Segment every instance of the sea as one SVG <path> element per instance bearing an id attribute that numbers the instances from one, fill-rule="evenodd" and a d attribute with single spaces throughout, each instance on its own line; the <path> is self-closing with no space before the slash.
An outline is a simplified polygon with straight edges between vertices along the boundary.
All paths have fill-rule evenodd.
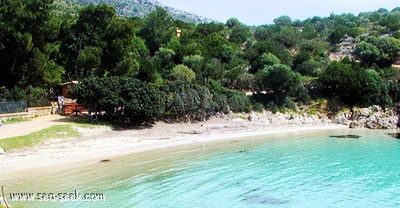
<path id="1" fill-rule="evenodd" d="M 240 138 L 216 142 L 202 142 L 189 145 L 145 152 L 116 158 L 112 158 L 69 170 L 36 177 L 0 182 L 5 186 L 8 203 L 14 207 L 54 207 L 83 208 L 96 207 L 183 208 L 225 207 L 229 208 L 288 207 L 400 207 L 400 140 L 387 134 L 396 130 L 363 130 L 340 129 L 334 130 L 300 131 L 245 138 Z M 15 195 L 32 194 L 33 198 L 16 200 Z M 14 199 L 10 198 L 13 193 Z"/>

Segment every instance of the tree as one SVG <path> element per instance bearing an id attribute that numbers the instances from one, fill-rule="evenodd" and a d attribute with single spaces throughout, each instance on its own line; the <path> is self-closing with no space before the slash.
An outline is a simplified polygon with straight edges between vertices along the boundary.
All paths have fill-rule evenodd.
<path id="1" fill-rule="evenodd" d="M 105 74 L 106 69 L 114 68 L 114 66 L 104 65 L 102 57 L 112 58 L 112 56 L 108 56 L 109 49 L 107 49 L 108 43 L 106 38 L 109 33 L 107 29 L 112 21 L 117 17 L 114 8 L 105 4 L 100 4 L 96 6 L 92 5 L 92 4 L 80 10 L 78 19 L 75 25 L 71 28 L 67 30 L 63 41 L 62 50 L 64 53 L 63 58 L 68 66 L 67 72 L 72 78 L 79 79 L 89 76 L 91 69 L 96 69 L 97 75 L 101 76 Z M 90 62 L 85 64 L 84 68 L 81 67 L 85 59 L 81 59 L 82 52 L 86 54 L 82 54 L 87 58 L 89 54 L 92 54 L 92 58 Z M 95 59 L 100 59 L 101 65 L 96 61 L 92 61 Z M 106 62 L 111 65 L 111 60 Z M 89 63 L 95 64 L 89 67 Z M 87 46 L 89 49 L 85 50 Z"/>
<path id="2" fill-rule="evenodd" d="M 181 65 L 176 65 L 172 70 L 172 78 L 173 76 L 175 80 L 178 80 L 187 82 L 191 82 L 195 79 L 196 75 L 195 72 L 188 67 L 184 65 L 180 64 Z"/>
<path id="3" fill-rule="evenodd" d="M 280 59 L 273 54 L 271 53 L 263 53 L 259 58 L 259 64 L 264 67 L 267 66 L 271 66 L 276 64 L 280 64 L 281 63 Z"/>
<path id="4" fill-rule="evenodd" d="M 305 62 L 311 59 L 311 56 L 309 52 L 305 51 L 300 51 L 299 53 L 295 55 L 293 62 L 293 68 L 295 68 L 304 62 Z"/>
<path id="5" fill-rule="evenodd" d="M 370 66 L 378 62 L 379 57 L 381 56 L 380 51 L 376 46 L 370 43 L 364 41 L 358 44 L 357 45 L 356 50 L 353 52 L 359 57 L 363 60 L 363 62 Z"/>
<path id="6" fill-rule="evenodd" d="M 251 67 L 250 71 L 251 73 L 255 73 L 264 67 L 259 61 L 260 56 L 265 53 L 270 53 L 274 55 L 280 60 L 282 64 L 289 65 L 293 64 L 292 63 L 291 56 L 290 54 L 282 44 L 266 40 L 264 41 L 257 42 L 249 48 L 246 52 L 246 56 L 250 63 Z"/>
<path id="7" fill-rule="evenodd" d="M 83 49 L 80 54 L 77 61 L 78 62 L 78 66 L 81 70 L 80 71 L 79 77 L 83 77 L 96 76 L 102 75 L 99 70 L 101 66 L 101 62 L 102 50 L 100 47 L 93 47 L 89 46 L 84 49 Z"/>
<path id="8" fill-rule="evenodd" d="M 194 70 L 194 71 L 196 75 L 196 79 L 201 83 L 204 78 L 204 73 L 205 73 L 203 69 L 205 64 L 204 57 L 199 55 L 193 55 L 189 56 L 185 56 L 183 59 L 183 64 Z"/>
<path id="9" fill-rule="evenodd" d="M 129 125 L 144 122 L 151 122 L 161 117 L 165 108 L 165 98 L 163 93 L 158 90 L 152 85 L 150 85 L 133 78 L 109 77 L 104 77 L 100 78 L 96 77 L 90 77 L 92 78 L 85 79 L 73 89 L 72 94 L 78 99 L 78 103 L 82 103 L 89 107 L 93 111 L 104 111 L 107 113 L 102 118 L 104 119 Z"/>
<path id="10" fill-rule="evenodd" d="M 296 29 L 291 27 L 283 26 L 285 27 L 279 27 L 279 31 L 278 31 L 272 35 L 272 39 L 284 45 L 285 47 L 290 48 L 294 47 L 297 43 L 299 39 L 299 35 Z"/>
<path id="11" fill-rule="evenodd" d="M 355 37 L 359 35 L 360 33 L 357 28 L 339 24 L 340 25 L 335 26 L 330 32 L 329 36 L 329 40 L 331 44 L 335 44 L 339 43 L 341 39 L 345 37 L 347 35 L 351 37 Z"/>
<path id="12" fill-rule="evenodd" d="M 229 28 L 233 28 L 241 26 L 243 24 L 236 18 L 229 18 L 226 23 L 226 26 Z"/>
<path id="13" fill-rule="evenodd" d="M 154 55 L 156 51 L 158 51 L 160 47 L 164 44 L 168 43 L 173 36 L 174 35 L 173 20 L 166 10 L 162 8 L 157 6 L 154 12 L 151 12 L 148 16 L 144 24 L 142 29 L 139 33 L 142 38 L 146 41 L 146 44 L 149 50 L 151 55 Z"/>
<path id="14" fill-rule="evenodd" d="M 0 65 L 2 66 L 0 70 L 1 75 L 0 80 L 6 87 L 11 88 L 17 84 L 22 85 L 26 87 L 31 84 L 38 85 L 49 85 L 53 86 L 59 83 L 64 72 L 64 68 L 57 64 L 54 59 L 58 51 L 58 46 L 56 41 L 57 35 L 57 29 L 53 27 L 52 15 L 53 0 L 15 0 L 11 1 L 2 1 L 0 4 Z"/>
<path id="15" fill-rule="evenodd" d="M 215 96 L 213 96 L 208 88 L 191 83 L 187 82 L 177 81 L 172 82 L 167 82 L 163 87 L 162 91 L 165 92 L 167 98 L 166 103 L 166 117 L 170 117 L 178 119 L 187 121 L 194 120 L 204 120 L 215 113 L 220 111 L 214 111 L 218 108 L 212 100 Z"/>
<path id="16" fill-rule="evenodd" d="M 357 105 L 362 106 L 367 106 L 375 104 L 384 105 L 388 105 L 388 89 L 377 72 L 372 69 L 364 69 L 356 62 L 347 60 L 343 60 L 342 62 L 333 61 L 321 75 L 320 80 L 325 89 L 326 93 L 332 96 L 338 96 L 342 101 L 351 106 Z"/>
<path id="17" fill-rule="evenodd" d="M 361 58 L 362 61 L 369 66 L 375 64 L 382 68 L 386 67 L 390 67 L 396 60 L 400 54 L 400 40 L 391 37 L 385 38 L 369 37 L 360 43 L 359 43 L 355 51 L 355 55 Z"/>
<path id="18" fill-rule="evenodd" d="M 213 22 L 209 23 L 203 23 L 198 25 L 196 31 L 203 36 L 207 36 L 212 34 L 217 33 L 223 30 L 224 28 L 224 24 L 220 23 Z"/>
<path id="19" fill-rule="evenodd" d="M 246 42 L 249 37 L 250 37 L 251 33 L 249 28 L 245 26 L 238 26 L 233 28 L 230 36 L 229 41 L 238 44 L 242 44 Z"/>
<path id="20" fill-rule="evenodd" d="M 306 76 L 317 77 L 326 67 L 323 66 L 326 65 L 322 63 L 313 59 L 311 59 L 306 61 L 305 61 L 298 65 L 297 64 L 296 68 L 293 70 L 300 73 L 301 75 Z"/>
<path id="21" fill-rule="evenodd" d="M 167 48 L 165 48 L 161 47 L 155 54 L 161 61 L 163 64 L 167 64 L 172 63 L 173 59 L 175 55 L 175 51 L 171 49 Z"/>
<path id="22" fill-rule="evenodd" d="M 102 57 L 102 64 L 104 68 L 105 72 L 102 73 L 105 74 L 106 73 L 112 76 L 133 76 L 137 75 L 140 67 L 139 59 L 147 56 L 149 52 L 144 43 L 143 40 L 135 35 L 137 29 L 134 27 L 133 22 L 125 18 L 114 18 L 109 24 L 106 29 L 105 40 L 107 41 L 107 45 L 104 49 L 104 54 Z"/>
<path id="23" fill-rule="evenodd" d="M 136 79 L 128 78 L 124 78 L 120 80 L 121 88 L 121 93 L 120 97 L 124 100 L 123 112 L 123 116 L 124 122 L 130 124 L 139 122 L 148 121 L 152 122 L 157 119 L 161 117 L 164 112 L 165 108 L 165 98 L 163 93 L 162 93 L 150 84 L 147 84 Z"/>
<path id="24" fill-rule="evenodd" d="M 279 26 L 289 26 L 291 23 L 291 18 L 288 16 L 287 16 L 283 15 L 285 16 L 281 16 L 273 20 L 274 23 Z"/>
<path id="25" fill-rule="evenodd" d="M 296 97 L 296 93 L 299 91 L 302 86 L 302 76 L 298 73 L 292 71 L 288 66 L 280 64 L 276 64 L 274 65 L 265 67 L 262 72 L 262 88 L 273 91 L 277 95 L 285 95 L 292 96 Z"/>
<path id="26" fill-rule="evenodd" d="M 83 48 L 86 46 L 92 46 L 105 47 L 106 44 L 104 36 L 105 36 L 107 28 L 111 22 L 116 16 L 115 9 L 112 7 L 105 4 L 100 4 L 96 6 L 91 4 L 88 6 L 83 8 L 79 13 L 79 18 L 76 24 L 76 28 L 75 28 L 79 45 Z"/>

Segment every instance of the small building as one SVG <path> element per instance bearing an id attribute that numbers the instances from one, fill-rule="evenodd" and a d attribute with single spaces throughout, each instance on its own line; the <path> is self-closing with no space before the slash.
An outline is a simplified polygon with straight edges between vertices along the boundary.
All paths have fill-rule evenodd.
<path id="1" fill-rule="evenodd" d="M 177 29 L 176 32 L 176 36 L 179 37 L 181 36 L 182 31 L 179 29 Z"/>
<path id="2" fill-rule="evenodd" d="M 71 82 L 67 82 L 60 84 L 61 90 L 61 95 L 66 98 L 72 99 L 74 98 L 70 95 L 69 90 L 73 88 L 74 86 L 75 85 L 79 83 L 78 81 L 69 81 Z"/>

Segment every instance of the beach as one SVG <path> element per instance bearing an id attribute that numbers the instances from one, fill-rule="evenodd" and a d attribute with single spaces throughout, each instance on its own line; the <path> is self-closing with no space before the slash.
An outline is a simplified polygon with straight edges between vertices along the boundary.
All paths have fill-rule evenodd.
<path id="1" fill-rule="evenodd" d="M 243 114 L 231 116 L 218 116 L 202 122 L 181 123 L 177 122 L 169 123 L 160 121 L 150 126 L 146 126 L 129 129 L 112 129 L 106 126 L 99 126 L 95 128 L 87 129 L 77 128 L 81 135 L 79 138 L 53 139 L 46 142 L 32 147 L 9 151 L 4 154 L 0 154 L 0 181 L 14 180 L 50 174 L 56 172 L 75 168 L 103 161 L 108 161 L 121 156 L 146 152 L 152 150 L 158 150 L 187 145 L 199 145 L 203 143 L 224 142 L 240 138 L 260 137 L 264 135 L 300 131 L 336 129 L 349 128 L 345 125 L 333 124 L 326 119 L 306 116 L 300 118 L 284 115 L 267 115 L 263 114 Z M 13 131 L 5 125 L 0 129 L 1 138 L 7 137 L 6 133 L 18 131 L 18 126 L 31 125 L 38 120 L 43 126 L 47 126 L 44 118 L 38 118 L 31 121 L 12 124 Z M 60 119 L 63 123 L 67 122 L 64 117 L 51 117 L 50 122 Z M 12 136 L 17 135 L 13 132 Z"/>

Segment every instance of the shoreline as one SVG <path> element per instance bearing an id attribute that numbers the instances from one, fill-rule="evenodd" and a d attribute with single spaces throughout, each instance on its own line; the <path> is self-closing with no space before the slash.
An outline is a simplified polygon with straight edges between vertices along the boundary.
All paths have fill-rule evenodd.
<path id="1" fill-rule="evenodd" d="M 13 150 L 4 154 L 0 155 L 0 181 L 5 182 L 51 174 L 97 163 L 103 160 L 111 160 L 115 158 L 153 151 L 161 151 L 170 148 L 182 147 L 192 145 L 210 144 L 214 142 L 227 142 L 235 139 L 239 139 L 259 137 L 266 135 L 279 134 L 302 131 L 324 130 L 337 129 L 348 129 L 348 126 L 329 123 L 323 123 L 278 125 L 274 125 L 251 121 L 243 119 L 213 118 L 204 122 L 186 123 L 176 123 L 170 124 L 163 122 L 158 122 L 152 127 L 141 129 L 126 130 L 100 131 L 93 135 L 93 132 L 84 134 L 82 137 L 69 139 L 51 140 L 43 144 L 34 147 L 17 150 Z"/>

